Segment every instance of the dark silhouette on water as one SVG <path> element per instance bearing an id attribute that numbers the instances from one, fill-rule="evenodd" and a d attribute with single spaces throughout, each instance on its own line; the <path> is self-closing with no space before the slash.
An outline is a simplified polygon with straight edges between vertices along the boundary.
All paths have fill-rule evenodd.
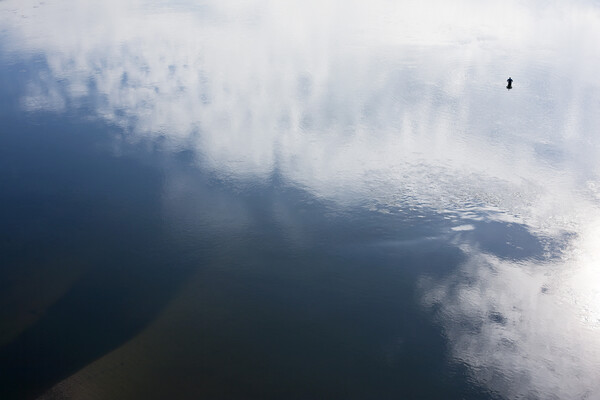
<path id="1" fill-rule="evenodd" d="M 512 83 L 513 81 L 511 77 L 510 77 L 507 79 L 508 85 L 505 87 L 510 90 L 511 88 L 512 90 Z"/>

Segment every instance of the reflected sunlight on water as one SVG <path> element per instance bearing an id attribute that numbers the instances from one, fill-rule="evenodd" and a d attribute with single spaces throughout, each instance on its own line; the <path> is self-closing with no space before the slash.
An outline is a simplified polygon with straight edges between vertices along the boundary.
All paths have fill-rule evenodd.
<path id="1" fill-rule="evenodd" d="M 598 267 L 598 220 L 596 216 L 592 230 L 581 233 L 580 237 L 564 255 L 553 261 L 528 260 L 517 262 L 502 259 L 468 246 L 463 247 L 470 259 L 460 267 L 457 274 L 441 281 L 424 278 L 421 283 L 425 293 L 423 300 L 426 307 L 437 310 L 439 321 L 445 328 L 454 358 L 470 366 L 477 380 L 508 398 L 593 398 L 600 388 L 597 377 L 600 358 L 600 292 L 597 287 L 600 271 Z"/>

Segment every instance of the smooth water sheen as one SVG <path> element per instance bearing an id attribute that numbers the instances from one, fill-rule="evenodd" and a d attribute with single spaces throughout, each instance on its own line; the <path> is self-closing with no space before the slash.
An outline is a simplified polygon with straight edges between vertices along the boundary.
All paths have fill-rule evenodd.
<path id="1" fill-rule="evenodd" d="M 286 1 L 2 0 L 0 8 L 0 399 L 600 399 L 600 50 L 600 6 L 596 1 L 371 1 L 295 0 Z M 512 91 L 505 88 L 508 76 L 514 79 Z"/>

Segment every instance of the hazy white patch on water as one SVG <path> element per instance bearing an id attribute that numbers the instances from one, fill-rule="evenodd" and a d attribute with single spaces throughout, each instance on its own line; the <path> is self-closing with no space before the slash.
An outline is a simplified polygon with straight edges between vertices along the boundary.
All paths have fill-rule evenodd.
<path id="1" fill-rule="evenodd" d="M 131 1 L 94 4 L 46 3 L 36 8 L 12 1 L 2 2 L 0 17 L 10 39 L 6 49 L 14 54 L 43 56 L 48 68 L 30 82 L 22 103 L 28 110 L 63 110 L 65 105 L 92 101 L 96 116 L 127 128 L 130 140 L 161 137 L 175 148 L 193 148 L 201 165 L 231 179 L 269 179 L 276 170 L 290 183 L 342 204 L 389 201 L 392 208 L 408 202 L 420 207 L 453 208 L 467 201 L 496 208 L 542 229 L 571 228 L 573 204 L 584 200 L 582 180 L 597 181 L 600 143 L 593 133 L 600 123 L 596 114 L 587 110 L 599 102 L 597 74 L 586 66 L 598 61 L 594 42 L 585 38 L 598 36 L 598 11 L 587 2 L 543 4 L 457 2 L 380 2 L 357 2 L 206 2 L 200 9 L 191 5 L 165 7 L 159 2 Z M 516 88 L 509 92 L 502 88 L 507 75 L 514 75 Z M 586 63 L 570 62 L 580 54 L 586 54 Z"/>
<path id="2" fill-rule="evenodd" d="M 470 231 L 475 229 L 474 225 L 468 224 L 467 225 L 463 225 L 457 226 L 451 228 L 452 231 Z"/>

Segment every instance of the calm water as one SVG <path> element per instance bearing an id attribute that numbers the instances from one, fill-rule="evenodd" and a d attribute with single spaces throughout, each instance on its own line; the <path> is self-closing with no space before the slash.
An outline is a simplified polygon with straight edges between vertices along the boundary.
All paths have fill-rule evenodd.
<path id="1" fill-rule="evenodd" d="M 110 0 L 104 2 L 0 0 L 0 399 L 600 399 L 600 50 L 600 7 L 596 1 L 452 1 L 194 1 Z M 514 79 L 512 91 L 505 88 L 508 76 Z"/>

